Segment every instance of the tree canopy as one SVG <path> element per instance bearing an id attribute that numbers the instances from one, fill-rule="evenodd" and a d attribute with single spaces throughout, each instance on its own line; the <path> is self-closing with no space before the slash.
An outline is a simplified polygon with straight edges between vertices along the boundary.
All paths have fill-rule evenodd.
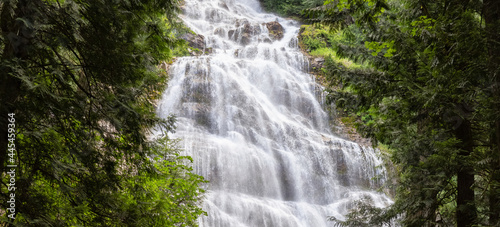
<path id="1" fill-rule="evenodd" d="M 14 113 L 16 134 L 14 160 L 17 165 L 15 179 L 16 191 L 7 191 L 8 175 L 2 174 L 1 201 L 7 201 L 11 193 L 15 192 L 16 208 L 15 220 L 4 216 L 1 220 L 16 225 L 45 226 L 154 226 L 158 225 L 173 226 L 196 225 L 196 218 L 203 213 L 198 204 L 202 190 L 199 185 L 204 182 L 202 177 L 192 174 L 188 157 L 179 156 L 179 151 L 167 137 L 155 141 L 151 129 L 156 128 L 165 133 L 174 129 L 174 118 L 160 119 L 155 114 L 154 103 L 165 86 L 167 75 L 156 67 L 162 61 L 171 57 L 171 49 L 180 43 L 171 35 L 177 24 L 178 1 L 174 0 L 114 1 L 86 0 L 8 0 L 0 2 L 0 104 L 0 169 L 6 173 L 8 161 L 8 113 Z M 7 203 L 1 202 L 0 209 L 6 211 Z"/>
<path id="2" fill-rule="evenodd" d="M 425 226 L 446 225 L 469 226 L 477 225 L 494 226 L 499 224 L 500 202 L 500 102 L 499 47 L 500 3 L 496 1 L 424 1 L 404 0 L 400 1 L 328 0 L 324 5 L 305 12 L 317 22 L 343 28 L 346 33 L 362 32 L 362 42 L 348 44 L 340 43 L 334 47 L 336 54 L 369 67 L 352 68 L 330 60 L 325 69 L 330 86 L 328 100 L 340 109 L 357 114 L 360 118 L 359 129 L 375 141 L 388 145 L 392 151 L 392 159 L 399 169 L 399 182 L 395 204 L 384 212 L 379 211 L 369 219 L 362 219 L 367 226 L 378 226 L 399 216 L 404 226 Z M 352 215 L 344 224 L 359 226 L 359 219 Z"/>

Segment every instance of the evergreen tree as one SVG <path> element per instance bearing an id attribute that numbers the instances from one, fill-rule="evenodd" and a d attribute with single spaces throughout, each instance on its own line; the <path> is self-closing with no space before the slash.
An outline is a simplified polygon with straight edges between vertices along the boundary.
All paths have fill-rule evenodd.
<path id="1" fill-rule="evenodd" d="M 362 45 L 338 45 L 335 50 L 340 55 L 371 66 L 363 69 L 352 69 L 331 61 L 327 66 L 327 72 L 331 87 L 340 89 L 330 89 L 329 100 L 340 108 L 361 116 L 362 122 L 359 128 L 376 142 L 387 144 L 393 150 L 392 159 L 400 168 L 400 180 L 395 203 L 388 211 L 380 212 L 364 223 L 376 226 L 400 215 L 404 226 L 428 226 L 456 224 L 457 226 L 498 225 L 499 201 L 499 145 L 500 97 L 498 92 L 499 66 L 499 31 L 500 13 L 498 1 L 416 1 L 412 0 L 387 2 L 382 0 L 365 1 L 327 0 L 324 6 L 309 10 L 308 14 L 314 21 L 345 27 L 347 33 L 355 27 L 363 32 L 365 39 Z M 353 218 L 343 224 L 356 223 Z"/>
<path id="2" fill-rule="evenodd" d="M 288 0 L 284 1 L 280 0 L 260 0 L 264 9 L 268 10 L 268 11 L 277 13 L 283 16 L 296 16 L 301 17 L 304 9 L 315 7 L 323 4 L 323 0 Z"/>
<path id="3" fill-rule="evenodd" d="M 199 176 L 192 174 L 186 157 L 181 157 L 168 139 L 152 140 L 151 130 L 155 127 L 165 132 L 173 130 L 174 119 L 161 120 L 155 114 L 154 101 L 165 87 L 166 77 L 156 67 L 161 61 L 170 58 L 170 49 L 179 43 L 171 36 L 176 24 L 176 14 L 179 9 L 177 0 L 106 1 L 98 0 L 5 0 L 0 3 L 0 160 L 1 178 L 0 209 L 5 212 L 10 193 L 15 192 L 15 220 L 4 216 L 2 220 L 16 225 L 45 226 L 175 226 L 196 225 L 196 218 L 203 212 L 198 206 L 203 179 Z M 9 113 L 14 113 L 16 135 L 14 159 L 17 165 L 15 179 L 16 191 L 8 191 L 9 176 L 5 174 L 7 164 L 11 164 L 8 147 Z"/>

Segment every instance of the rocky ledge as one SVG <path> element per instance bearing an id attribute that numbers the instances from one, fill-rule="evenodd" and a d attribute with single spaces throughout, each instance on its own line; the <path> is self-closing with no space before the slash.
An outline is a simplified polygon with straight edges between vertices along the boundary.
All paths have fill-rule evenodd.
<path id="1" fill-rule="evenodd" d="M 208 48 L 206 47 L 205 38 L 203 35 L 195 34 L 188 32 L 183 35 L 180 38 L 188 42 L 188 46 L 190 47 L 189 52 L 191 56 L 195 56 L 212 53 L 212 48 Z"/>
<path id="2" fill-rule="evenodd" d="M 284 29 L 281 24 L 275 21 L 271 22 L 265 23 L 262 25 L 265 25 L 267 28 L 269 32 L 270 37 L 274 40 L 280 40 L 283 38 L 284 34 Z"/>

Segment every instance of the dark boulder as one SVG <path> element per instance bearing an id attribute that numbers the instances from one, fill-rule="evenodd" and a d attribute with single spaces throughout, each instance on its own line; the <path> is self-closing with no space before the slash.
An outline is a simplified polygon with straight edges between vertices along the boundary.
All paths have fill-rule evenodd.
<path id="1" fill-rule="evenodd" d="M 264 24 L 267 28 L 269 32 L 270 37 L 274 40 L 280 40 L 283 38 L 284 34 L 284 29 L 281 24 L 275 21 L 271 22 L 265 23 Z"/>
<path id="2" fill-rule="evenodd" d="M 241 21 L 237 20 L 235 26 L 238 28 L 231 30 L 228 31 L 228 37 L 233 40 L 243 45 L 247 45 L 251 42 L 253 37 L 262 33 L 260 26 L 256 25 L 252 25 L 247 21 Z"/>
<path id="3" fill-rule="evenodd" d="M 190 51 L 191 55 L 208 54 L 212 52 L 212 48 L 206 48 L 205 39 L 206 38 L 202 35 L 190 33 L 188 32 L 181 36 L 180 38 L 188 42 L 188 46 L 195 49 Z"/>
<path id="4" fill-rule="evenodd" d="M 205 48 L 205 37 L 202 35 L 190 33 L 188 32 L 181 36 L 181 39 L 187 41 L 189 46 L 194 48 L 203 49 Z"/>

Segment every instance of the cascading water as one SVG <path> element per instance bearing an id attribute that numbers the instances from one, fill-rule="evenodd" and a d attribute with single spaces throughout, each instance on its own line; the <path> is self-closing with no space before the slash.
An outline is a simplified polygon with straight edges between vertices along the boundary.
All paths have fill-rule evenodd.
<path id="1" fill-rule="evenodd" d="M 360 146 L 332 135 L 327 115 L 317 100 L 318 87 L 311 75 L 307 74 L 308 62 L 296 45 L 299 26 L 296 22 L 261 12 L 258 0 L 186 0 L 182 18 L 189 27 L 206 38 L 206 46 L 212 48 L 212 53 L 204 56 L 178 58 L 170 67 L 171 80 L 159 108 L 160 116 L 177 115 L 177 132 L 171 136 L 182 139 L 182 146 L 187 154 L 193 157 L 195 171 L 210 181 L 203 207 L 209 215 L 200 219 L 200 226 L 277 226 L 289 227 L 298 226 L 333 226 L 326 217 L 333 216 L 341 220 L 351 207 L 353 201 L 368 197 L 377 206 L 382 207 L 392 203 L 385 195 L 372 191 L 383 183 L 385 172 L 373 149 Z M 278 21 L 284 28 L 283 39 L 269 31 L 266 23 Z"/>

